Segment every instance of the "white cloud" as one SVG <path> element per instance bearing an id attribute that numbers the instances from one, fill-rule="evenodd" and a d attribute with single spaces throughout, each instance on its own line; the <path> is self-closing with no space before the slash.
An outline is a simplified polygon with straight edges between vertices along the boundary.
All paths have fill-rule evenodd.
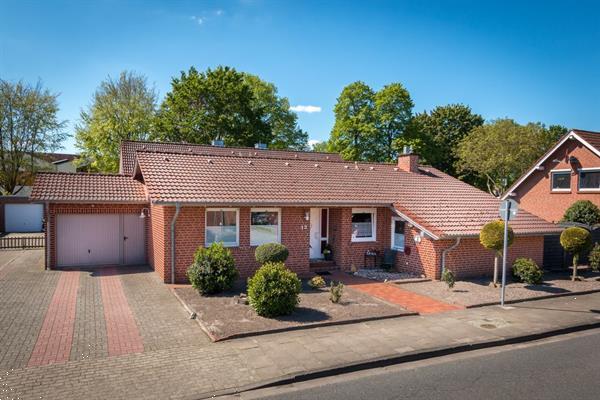
<path id="1" fill-rule="evenodd" d="M 317 106 L 309 105 L 297 105 L 295 106 L 290 107 L 290 111 L 309 113 L 313 113 L 320 112 L 322 111 L 321 107 Z"/>
<path id="2" fill-rule="evenodd" d="M 204 21 L 204 18 L 197 16 L 191 16 L 190 19 L 196 22 L 200 25 L 202 25 Z"/>
<path id="3" fill-rule="evenodd" d="M 312 140 L 308 140 L 308 144 L 311 149 L 314 148 L 314 144 L 315 145 L 322 142 L 321 140 L 311 139 Z"/>

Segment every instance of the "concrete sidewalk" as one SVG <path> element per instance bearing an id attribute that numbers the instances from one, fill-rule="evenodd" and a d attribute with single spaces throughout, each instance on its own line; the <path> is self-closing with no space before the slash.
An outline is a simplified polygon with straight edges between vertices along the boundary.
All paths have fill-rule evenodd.
<path id="1" fill-rule="evenodd" d="M 435 314 L 274 334 L 222 342 L 204 346 L 188 346 L 98 359 L 78 360 L 60 364 L 18 369 L 0 372 L 0 397 L 29 398 L 175 398 L 188 399 L 199 398 L 262 386 L 270 383 L 301 379 L 365 367 L 480 347 L 534 338 L 547 332 L 556 332 L 600 326 L 600 293 L 573 297 L 566 297 L 522 303 L 505 310 L 494 306 Z M 198 336 L 203 334 L 198 327 Z"/>

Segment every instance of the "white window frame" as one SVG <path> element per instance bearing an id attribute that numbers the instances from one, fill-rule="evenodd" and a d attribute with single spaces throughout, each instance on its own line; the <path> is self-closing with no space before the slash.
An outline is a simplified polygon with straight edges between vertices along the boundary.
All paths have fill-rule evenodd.
<path id="1" fill-rule="evenodd" d="M 570 169 L 557 169 L 549 171 L 551 172 L 550 178 L 551 190 L 553 192 L 570 192 L 571 190 L 571 176 L 572 170 Z M 566 173 L 568 172 L 569 174 L 569 180 L 570 184 L 568 189 L 562 188 L 556 188 L 556 190 L 553 186 L 553 177 L 555 173 Z"/>
<path id="2" fill-rule="evenodd" d="M 239 208 L 206 208 L 205 213 L 205 218 L 204 222 L 205 228 L 205 247 L 209 246 L 213 243 L 208 243 L 207 240 L 208 235 L 207 234 L 208 225 L 207 222 L 207 212 L 230 211 L 236 211 L 236 243 L 230 242 L 223 242 L 223 247 L 239 247 L 240 238 L 239 235 L 239 227 L 240 213 Z"/>
<path id="3" fill-rule="evenodd" d="M 252 241 L 252 218 L 251 214 L 254 212 L 278 212 L 278 228 L 277 243 L 281 243 L 282 222 L 281 221 L 282 214 L 280 208 L 251 208 L 250 213 L 250 246 L 257 246 L 263 243 L 256 243 Z"/>
<path id="4" fill-rule="evenodd" d="M 372 217 L 372 222 L 371 220 L 372 228 L 372 237 L 362 237 L 360 238 L 356 237 L 351 233 L 352 236 L 351 241 L 354 242 L 376 242 L 377 224 L 377 208 L 352 208 L 352 214 L 359 213 L 371 213 Z M 352 227 L 352 220 L 351 225 Z"/>
<path id="5" fill-rule="evenodd" d="M 594 167 L 592 168 L 582 168 L 578 169 L 578 180 L 577 184 L 578 188 L 578 191 L 583 192 L 599 192 L 600 188 L 582 188 L 581 185 L 581 172 L 600 172 L 600 167 Z"/>
<path id="6" fill-rule="evenodd" d="M 403 252 L 406 246 L 406 226 L 407 222 L 401 218 L 399 217 L 392 217 L 391 228 L 391 240 L 390 247 L 394 250 L 398 251 Z M 404 246 L 402 247 L 396 246 L 394 241 L 395 237 L 395 223 L 399 221 L 400 222 L 404 222 L 405 226 L 405 232 L 403 233 L 404 237 Z"/>

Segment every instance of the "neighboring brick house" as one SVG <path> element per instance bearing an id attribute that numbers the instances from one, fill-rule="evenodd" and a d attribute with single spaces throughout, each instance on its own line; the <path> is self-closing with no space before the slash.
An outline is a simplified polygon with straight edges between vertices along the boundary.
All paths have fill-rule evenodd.
<path id="1" fill-rule="evenodd" d="M 590 200 L 600 207 L 600 133 L 580 130 L 572 130 L 565 135 L 548 151 L 522 176 L 511 187 L 502 198 L 512 198 L 519 202 L 521 208 L 550 222 L 557 223 L 562 219 L 566 209 L 578 200 Z M 546 237 L 545 253 L 546 265 L 550 267 L 561 267 L 564 263 L 564 257 L 557 235 Z M 596 240 L 600 240 L 599 232 L 594 232 Z"/>
<path id="2" fill-rule="evenodd" d="M 164 282 L 184 282 L 187 269 L 197 248 L 219 240 L 231 249 L 242 277 L 250 276 L 258 267 L 254 257 L 255 246 L 267 242 L 280 242 L 289 248 L 287 266 L 305 276 L 323 267 L 347 270 L 365 265 L 365 253 L 370 250 L 381 253 L 390 248 L 396 249 L 397 269 L 438 279 L 443 267 L 452 269 L 460 277 L 489 274 L 493 266 L 493 253 L 479 245 L 478 234 L 483 224 L 498 218 L 499 200 L 432 167 L 420 166 L 416 154 L 401 155 L 396 164 L 345 162 L 336 154 L 144 142 L 124 142 L 121 147 L 120 175 L 43 173 L 38 175 L 31 198 L 45 203 L 49 218 L 47 264 L 51 269 L 58 266 L 149 263 Z M 518 238 L 510 249 L 510 261 L 517 257 L 530 257 L 542 264 L 544 235 L 558 233 L 559 227 L 523 211 L 511 224 Z M 327 264 L 321 261 L 326 244 L 332 249 L 333 260 Z"/>

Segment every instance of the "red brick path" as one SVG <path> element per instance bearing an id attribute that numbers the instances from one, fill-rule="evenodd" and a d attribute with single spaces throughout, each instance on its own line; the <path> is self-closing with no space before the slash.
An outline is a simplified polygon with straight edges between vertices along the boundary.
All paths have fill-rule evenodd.
<path id="1" fill-rule="evenodd" d="M 333 273 L 332 279 L 337 280 L 354 289 L 400 306 L 410 311 L 416 312 L 420 314 L 428 314 L 463 309 L 463 307 L 442 302 L 435 299 L 402 289 L 398 285 L 387 283 L 379 283 L 369 280 L 356 277 L 343 273 Z"/>
<path id="2" fill-rule="evenodd" d="M 75 271 L 65 271 L 61 275 L 48 309 L 34 348 L 27 366 L 36 366 L 64 362 L 68 361 L 70 354 L 73 337 L 74 326 L 76 314 L 76 306 L 79 283 L 80 273 Z"/>
<path id="3" fill-rule="evenodd" d="M 140 333 L 124 292 L 120 278 L 115 268 L 107 268 L 102 270 L 101 285 L 102 299 L 106 324 L 108 351 L 108 356 L 113 356 L 132 353 L 139 353 L 144 351 L 143 342 Z"/>

